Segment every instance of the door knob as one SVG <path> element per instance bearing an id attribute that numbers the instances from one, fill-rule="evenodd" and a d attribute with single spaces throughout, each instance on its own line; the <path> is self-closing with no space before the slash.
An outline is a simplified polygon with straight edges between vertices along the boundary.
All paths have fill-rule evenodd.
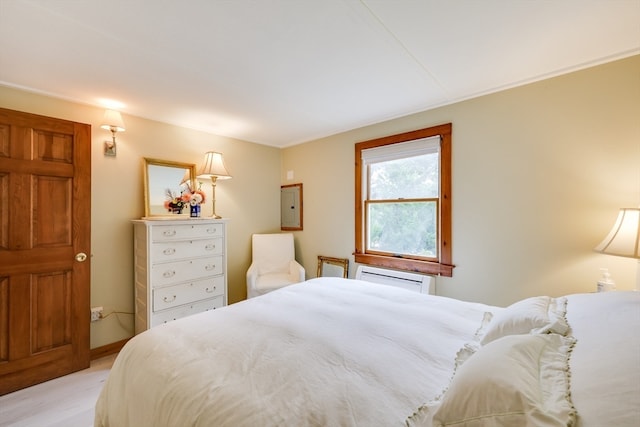
<path id="1" fill-rule="evenodd" d="M 79 262 L 83 262 L 87 259 L 87 255 L 85 253 L 81 252 L 75 255 L 75 260 Z"/>

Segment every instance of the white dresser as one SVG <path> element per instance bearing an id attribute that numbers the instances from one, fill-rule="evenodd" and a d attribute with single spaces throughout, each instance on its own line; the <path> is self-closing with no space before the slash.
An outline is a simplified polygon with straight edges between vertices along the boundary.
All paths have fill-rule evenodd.
<path id="1" fill-rule="evenodd" d="M 135 308 L 135 333 L 137 334 L 151 327 L 193 314 L 221 307 L 227 304 L 226 245 L 226 221 L 220 219 L 192 218 L 178 219 L 150 219 L 134 220 Z"/>

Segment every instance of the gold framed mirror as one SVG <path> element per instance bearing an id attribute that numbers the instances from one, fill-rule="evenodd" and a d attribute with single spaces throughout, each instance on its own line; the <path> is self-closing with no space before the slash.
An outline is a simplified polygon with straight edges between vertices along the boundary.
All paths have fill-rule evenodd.
<path id="1" fill-rule="evenodd" d="M 338 258 L 322 256 L 318 256 L 317 277 L 339 277 L 348 278 L 349 260 L 346 258 Z"/>
<path id="2" fill-rule="evenodd" d="M 186 163 L 150 158 L 144 158 L 144 175 L 145 217 L 163 216 L 180 217 L 189 217 L 189 209 L 186 205 L 184 206 L 174 203 L 172 199 L 179 198 L 182 192 L 187 189 L 188 184 L 194 189 L 196 177 L 196 166 L 192 163 Z"/>

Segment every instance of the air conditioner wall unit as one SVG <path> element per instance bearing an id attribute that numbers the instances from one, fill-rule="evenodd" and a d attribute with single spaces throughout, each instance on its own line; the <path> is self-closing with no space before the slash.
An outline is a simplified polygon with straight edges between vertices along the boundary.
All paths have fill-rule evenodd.
<path id="1" fill-rule="evenodd" d="M 428 294 L 435 294 L 435 281 L 433 276 L 375 267 L 364 265 L 360 265 L 357 270 L 355 279 L 381 284 L 399 287 L 413 291 Z"/>

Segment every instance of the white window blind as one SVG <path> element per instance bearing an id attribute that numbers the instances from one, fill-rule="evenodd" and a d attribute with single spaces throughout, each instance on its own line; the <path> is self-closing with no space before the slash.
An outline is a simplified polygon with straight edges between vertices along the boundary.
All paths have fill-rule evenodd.
<path id="1" fill-rule="evenodd" d="M 440 136 L 435 136 L 426 138 L 388 145 L 367 149 L 361 150 L 361 157 L 365 164 L 369 164 L 394 160 L 438 152 L 440 147 Z"/>

